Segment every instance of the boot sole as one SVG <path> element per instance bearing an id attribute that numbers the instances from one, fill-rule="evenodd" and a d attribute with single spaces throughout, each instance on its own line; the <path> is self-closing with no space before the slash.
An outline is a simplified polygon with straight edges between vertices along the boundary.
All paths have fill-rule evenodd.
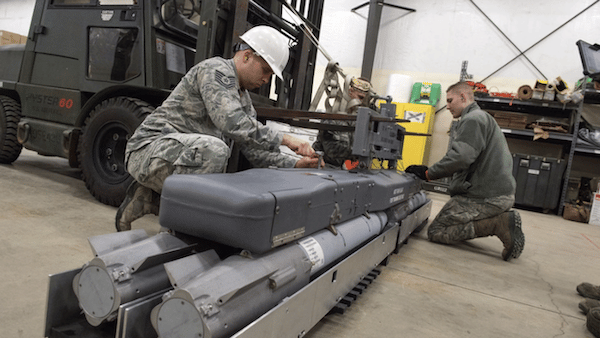
<path id="1" fill-rule="evenodd" d="M 524 249 L 525 239 L 521 226 L 521 221 L 520 214 L 516 210 L 512 210 L 510 216 L 511 236 L 513 243 L 512 247 L 508 250 L 506 254 L 503 258 L 506 262 L 513 258 L 515 259 L 519 257 Z"/>
<path id="2" fill-rule="evenodd" d="M 586 316 L 590 309 L 585 302 L 586 301 L 583 301 L 578 304 L 579 309 L 580 309 Z"/>
<path id="3" fill-rule="evenodd" d="M 591 309 L 595 308 L 600 307 L 600 302 L 596 301 L 598 300 L 591 299 L 587 299 L 582 301 L 578 304 L 580 310 L 585 314 L 587 315 L 587 314 Z"/>
<path id="4" fill-rule="evenodd" d="M 132 202 L 134 194 L 140 184 L 136 181 L 133 181 L 131 185 L 128 187 L 124 201 L 121 204 L 117 212 L 115 220 L 115 226 L 118 232 L 123 231 L 126 229 L 121 229 L 120 225 L 120 221 L 123 215 L 124 210 L 126 209 L 128 205 Z"/>
<path id="5" fill-rule="evenodd" d="M 587 314 L 586 319 L 587 317 L 586 325 L 587 329 L 596 337 L 600 337 L 600 308 L 592 308 Z"/>

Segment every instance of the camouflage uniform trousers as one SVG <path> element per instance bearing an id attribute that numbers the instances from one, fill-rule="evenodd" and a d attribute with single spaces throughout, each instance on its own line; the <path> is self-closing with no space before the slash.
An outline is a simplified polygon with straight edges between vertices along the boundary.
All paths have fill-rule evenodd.
<path id="1" fill-rule="evenodd" d="M 476 238 L 474 225 L 474 221 L 490 218 L 494 217 L 510 209 L 514 203 L 514 195 L 500 196 L 491 198 L 479 199 L 468 198 L 460 195 L 455 195 L 446 203 L 428 228 L 428 237 L 430 241 L 448 244 L 455 242 Z"/>
<path id="2" fill-rule="evenodd" d="M 156 140 L 144 147 L 128 154 L 127 167 L 128 172 L 141 184 L 161 194 L 164 182 L 169 175 L 176 174 L 203 174 L 224 172 L 230 153 L 230 149 L 224 141 L 216 137 L 202 134 L 168 134 Z"/>

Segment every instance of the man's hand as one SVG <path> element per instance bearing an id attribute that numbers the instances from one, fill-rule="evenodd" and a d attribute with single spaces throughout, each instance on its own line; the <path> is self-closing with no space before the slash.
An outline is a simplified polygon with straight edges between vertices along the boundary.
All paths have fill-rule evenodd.
<path id="1" fill-rule="evenodd" d="M 421 179 L 425 181 L 429 181 L 427 174 L 428 167 L 424 165 L 412 165 L 408 167 L 407 167 L 405 171 L 405 172 L 414 174 L 415 175 Z"/>
<path id="2" fill-rule="evenodd" d="M 302 156 L 315 157 L 316 155 L 314 150 L 311 145 L 307 142 L 287 134 L 283 135 L 282 145 L 286 146 L 297 154 Z"/>
<path id="3" fill-rule="evenodd" d="M 296 162 L 295 168 L 316 168 L 318 167 L 319 159 L 318 157 L 309 157 L 305 156 L 300 159 Z M 324 163 L 321 159 L 321 167 L 323 167 Z"/>

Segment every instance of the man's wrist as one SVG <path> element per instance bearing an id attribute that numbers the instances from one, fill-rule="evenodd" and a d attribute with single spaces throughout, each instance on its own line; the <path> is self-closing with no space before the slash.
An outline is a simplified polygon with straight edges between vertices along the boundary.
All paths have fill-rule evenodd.
<path id="1" fill-rule="evenodd" d="M 281 145 L 286 146 L 288 146 L 289 142 L 289 136 L 286 134 L 282 134 L 282 138 Z"/>

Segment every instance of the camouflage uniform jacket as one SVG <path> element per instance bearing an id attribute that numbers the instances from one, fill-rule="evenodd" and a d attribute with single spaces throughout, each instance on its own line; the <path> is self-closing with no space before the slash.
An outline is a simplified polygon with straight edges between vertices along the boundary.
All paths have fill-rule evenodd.
<path id="1" fill-rule="evenodd" d="M 297 160 L 289 156 L 280 153 L 279 149 L 283 136 L 280 132 L 272 130 L 256 120 L 256 114 L 248 91 L 240 88 L 233 59 L 226 60 L 218 56 L 203 61 L 191 68 L 161 106 L 148 116 L 137 129 L 128 142 L 127 153 L 142 148 L 156 139 L 168 134 L 175 136 L 179 133 L 188 134 L 203 134 L 212 136 L 225 140 L 234 140 L 241 148 L 243 153 L 254 166 L 261 167 L 273 166 L 282 167 L 293 167 Z"/>
<path id="2" fill-rule="evenodd" d="M 492 116 L 481 109 L 475 102 L 463 109 L 461 118 L 457 125 L 455 137 L 448 152 L 443 158 L 428 169 L 428 175 L 431 180 L 452 176 L 452 180 L 449 189 L 451 196 L 460 195 L 470 198 L 488 198 L 501 196 L 514 195 L 516 190 L 516 182 L 512 174 L 513 160 L 503 133 Z"/>
<path id="3" fill-rule="evenodd" d="M 352 149 L 354 137 L 354 133 L 352 132 L 331 131 L 325 130 L 321 130 L 318 134 L 317 139 L 313 144 L 313 149 L 316 151 L 323 151 L 324 154 L 323 159 L 327 163 L 340 168 L 345 161 L 352 158 Z M 325 123 L 355 127 L 355 121 L 333 120 L 326 120 Z"/>

